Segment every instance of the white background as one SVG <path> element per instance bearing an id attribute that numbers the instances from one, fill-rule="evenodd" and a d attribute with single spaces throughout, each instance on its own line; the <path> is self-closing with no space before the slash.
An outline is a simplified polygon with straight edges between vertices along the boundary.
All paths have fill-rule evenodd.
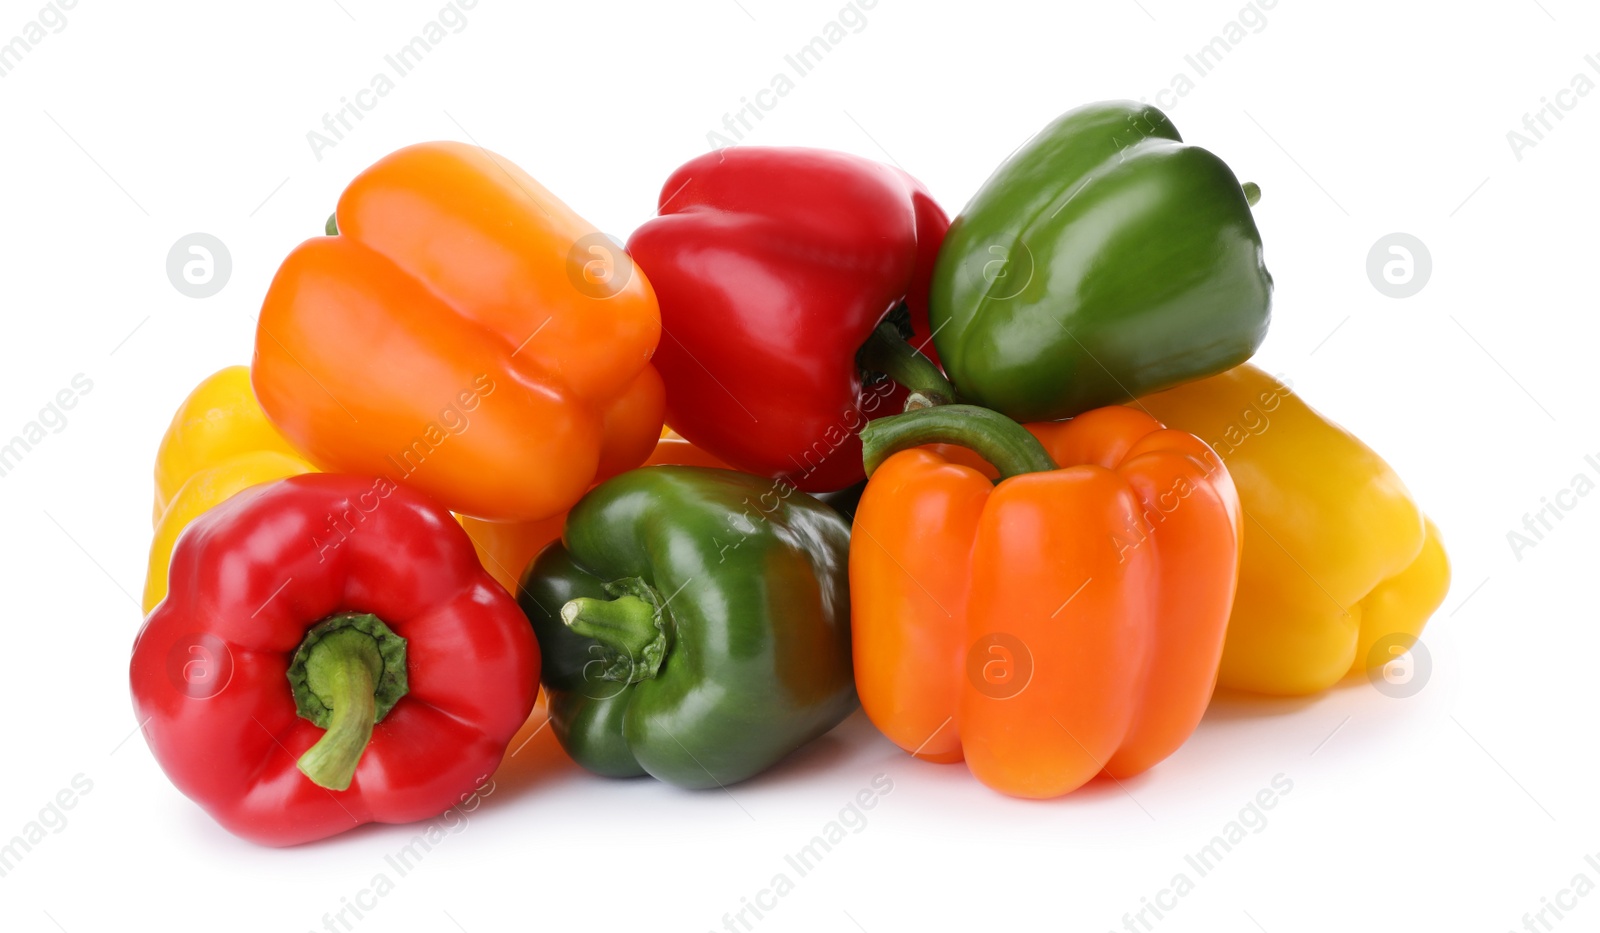
<path id="1" fill-rule="evenodd" d="M 623 238 L 652 212 L 659 184 L 840 11 L 839 0 L 570 4 L 485 0 L 340 143 L 315 158 L 305 136 L 438 13 L 439 0 L 133 4 L 85 0 L 0 83 L 0 264 L 4 277 L 0 436 L 8 439 L 79 372 L 94 382 L 66 422 L 0 481 L 4 609 L 0 624 L 0 842 L 22 829 L 77 774 L 93 782 L 68 819 L 0 880 L 5 929 L 75 933 L 130 928 L 314 930 L 385 871 L 397 882 L 356 929 L 488 932 L 513 926 L 712 930 L 785 870 L 796 885 L 755 928 L 770 931 L 1017 928 L 1113 930 L 1184 871 L 1197 883 L 1155 930 L 1513 929 L 1582 873 L 1599 882 L 1600 808 L 1594 793 L 1595 573 L 1600 497 L 1586 498 L 1519 561 L 1506 536 L 1600 454 L 1593 407 L 1598 92 L 1585 97 L 1519 160 L 1506 135 L 1600 57 L 1596 11 L 1578 0 L 1506 0 L 1493 4 L 1283 1 L 1169 112 L 1187 139 L 1211 148 L 1266 192 L 1257 213 L 1277 287 L 1273 328 L 1258 360 L 1389 458 L 1443 530 L 1456 572 L 1452 593 L 1425 633 L 1433 679 L 1412 699 L 1389 699 L 1363 681 L 1299 702 L 1220 697 L 1191 742 L 1149 774 L 1044 803 L 1007 800 L 976 784 L 963 767 L 913 762 L 858 716 L 775 771 L 723 794 L 590 778 L 565 761 L 546 729 L 507 764 L 483 807 L 402 879 L 384 862 L 415 830 L 377 826 L 295 850 L 270 850 L 232 839 L 168 784 L 135 731 L 125 678 L 150 530 L 151 460 L 173 408 L 203 375 L 249 358 L 253 313 L 279 260 L 320 226 L 348 178 L 391 149 L 433 137 L 470 140 L 510 157 L 599 226 Z M 885 0 L 745 138 L 751 144 L 831 147 L 897 163 L 924 181 L 953 215 L 1014 146 L 1061 111 L 1099 98 L 1155 96 L 1242 9 L 1238 0 L 942 5 Z M 232 280 L 208 300 L 181 296 L 164 272 L 169 246 L 195 230 L 219 236 L 232 252 Z M 1368 248 L 1396 230 L 1420 237 L 1432 255 L 1432 278 L 1414 298 L 1384 298 L 1365 273 Z M 802 879 L 784 863 L 880 772 L 894 783 L 868 821 Z M 1294 783 L 1267 821 L 1203 879 L 1185 862 L 1280 773 Z M 3 0 L 0 43 L 37 15 L 40 0 Z M 1588 895 L 1553 929 L 1600 927 L 1600 896 Z"/>

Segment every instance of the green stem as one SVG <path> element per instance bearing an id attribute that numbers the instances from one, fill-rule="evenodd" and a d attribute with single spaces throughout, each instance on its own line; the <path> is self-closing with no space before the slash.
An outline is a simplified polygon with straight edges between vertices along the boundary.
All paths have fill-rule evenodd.
<path id="1" fill-rule="evenodd" d="M 376 720 L 376 682 L 383 665 L 377 646 L 371 637 L 354 630 L 345 630 L 322 640 L 310 654 L 307 664 L 308 684 L 331 710 L 331 721 L 323 737 L 297 760 L 298 768 L 320 787 L 342 791 L 349 787 L 360 759 L 370 739 Z"/>
<path id="2" fill-rule="evenodd" d="M 1058 466 L 1037 439 L 1019 424 L 994 411 L 976 406 L 951 404 L 870 421 L 861 431 L 865 469 L 869 476 L 890 456 L 898 451 L 929 444 L 953 444 L 971 449 L 996 467 L 1002 480 L 1026 473 L 1056 470 Z"/>
<path id="3" fill-rule="evenodd" d="M 299 769 L 318 786 L 341 791 L 348 788 L 376 725 L 409 690 L 406 668 L 406 642 L 371 613 L 339 613 L 324 620 L 307 631 L 292 660 L 287 674 L 299 716 L 326 730 L 323 736 L 296 761 Z"/>
<path id="4" fill-rule="evenodd" d="M 1261 195 L 1261 189 L 1255 182 L 1245 182 L 1242 186 L 1248 204 L 1253 207 L 1259 202 Z"/>
<path id="5" fill-rule="evenodd" d="M 339 231 L 336 219 L 336 214 L 330 213 L 325 225 L 325 233 L 329 236 L 335 236 L 339 235 Z"/>
<path id="6" fill-rule="evenodd" d="M 575 633 L 594 639 L 619 650 L 636 653 L 648 646 L 658 634 L 654 619 L 656 609 L 648 602 L 632 595 L 624 595 L 611 600 L 577 597 L 565 603 L 561 611 L 562 621 Z"/>
<path id="7" fill-rule="evenodd" d="M 663 608 L 653 589 L 642 579 L 631 578 L 610 583 L 604 588 L 615 597 L 608 599 L 577 597 L 566 602 L 561 609 L 561 620 L 573 633 L 598 641 L 605 664 L 599 679 L 632 683 L 655 677 L 665 659 L 668 642 L 668 627 Z"/>
<path id="8" fill-rule="evenodd" d="M 892 321 L 886 319 L 879 323 L 857 354 L 858 367 L 882 374 L 909 390 L 905 410 L 909 411 L 949 404 L 955 400 L 955 390 L 935 363 L 910 345 Z"/>

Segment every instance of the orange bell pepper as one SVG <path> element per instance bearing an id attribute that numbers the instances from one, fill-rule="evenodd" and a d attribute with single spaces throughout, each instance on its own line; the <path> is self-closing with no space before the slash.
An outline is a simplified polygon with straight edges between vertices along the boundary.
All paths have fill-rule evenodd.
<path id="1" fill-rule="evenodd" d="M 532 560 L 548 543 L 560 539 L 567 514 L 563 512 L 555 516 L 533 522 L 516 523 L 488 522 L 466 516 L 458 516 L 474 545 L 481 564 L 512 595 L 516 594 L 521 574 Z M 662 437 L 643 465 L 681 465 L 729 468 L 724 462 L 673 433 Z"/>
<path id="2" fill-rule="evenodd" d="M 1242 515 L 1232 479 L 1210 448 L 1191 434 L 1166 429 L 1148 415 L 1120 406 L 1092 410 L 1069 421 L 1019 426 L 994 411 L 951 404 L 875 421 L 863 431 L 869 480 L 856 514 L 850 559 L 855 672 L 859 696 L 867 715 L 889 738 L 921 759 L 943 762 L 962 760 L 985 785 L 1016 797 L 1047 798 L 1070 792 L 1101 772 L 1120 778 L 1142 772 L 1171 754 L 1196 727 L 1211 698 L 1238 576 Z M 961 444 L 995 465 L 1000 480 L 945 456 L 926 444 Z"/>
<path id="3" fill-rule="evenodd" d="M 343 192 L 335 214 L 337 235 L 309 239 L 287 256 L 264 299 L 256 337 L 252 382 L 263 409 L 284 435 L 324 470 L 384 476 L 419 489 L 454 511 L 496 521 L 530 521 L 560 514 L 600 478 L 632 467 L 647 457 L 659 436 L 664 408 L 663 386 L 650 360 L 660 334 L 659 312 L 651 285 L 627 255 L 515 165 L 472 145 L 439 141 L 400 149 L 364 171 Z"/>

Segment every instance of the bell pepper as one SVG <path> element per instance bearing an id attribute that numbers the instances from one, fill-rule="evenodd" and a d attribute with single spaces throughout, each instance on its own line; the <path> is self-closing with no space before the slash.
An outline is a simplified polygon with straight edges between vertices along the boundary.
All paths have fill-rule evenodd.
<path id="1" fill-rule="evenodd" d="M 453 511 L 495 521 L 532 521 L 565 511 L 597 479 L 643 462 L 659 434 L 664 404 L 660 379 L 649 362 L 661 328 L 654 295 L 646 279 L 622 251 L 515 165 L 474 146 L 439 141 L 402 148 L 362 172 L 340 197 L 333 225 L 339 235 L 312 238 L 293 250 L 278 271 L 263 302 L 255 343 L 254 387 L 263 409 L 288 438 L 324 470 L 382 476 L 423 491 Z"/>
<path id="2" fill-rule="evenodd" d="M 143 612 L 148 613 L 167 593 L 167 572 L 173 545 L 181 531 L 200 514 L 251 485 L 315 470 L 267 419 L 251 391 L 248 367 L 232 366 L 221 370 L 202 381 L 180 405 L 160 444 L 155 467 L 155 526 L 143 595 Z"/>
<path id="3" fill-rule="evenodd" d="M 1069 793 L 1102 771 L 1118 779 L 1144 771 L 1174 752 L 1198 724 L 1211 696 L 1237 577 L 1241 518 L 1232 480 L 1201 440 L 1118 405 L 1091 411 L 1070 421 L 1021 426 L 988 409 L 953 404 L 872 422 L 862 433 L 869 480 L 856 514 L 850 564 L 856 681 L 863 709 L 884 735 L 919 758 L 940 762 L 963 760 L 983 784 L 1009 795 L 1042 799 Z M 930 444 L 961 445 L 993 465 L 1000 481 L 929 448 Z"/>
<path id="4" fill-rule="evenodd" d="M 835 491 L 862 479 L 858 430 L 870 418 L 902 411 L 910 389 L 929 401 L 947 401 L 948 385 L 934 364 L 904 341 L 929 350 L 925 290 L 948 220 L 920 183 L 896 168 L 842 153 L 811 149 L 738 147 L 705 154 L 677 169 L 661 189 L 657 216 L 635 230 L 627 249 L 649 277 L 660 300 L 664 336 L 655 360 L 667 387 L 667 423 L 687 440 L 737 469 L 784 480 L 806 491 Z M 878 326 L 903 304 L 892 326 Z"/>
<path id="5" fill-rule="evenodd" d="M 928 305 L 938 356 L 962 398 L 1024 421 L 1060 419 L 1222 371 L 1249 359 L 1266 334 L 1273 282 L 1263 263 L 1260 236 L 1249 208 L 1260 189 L 1241 185 L 1224 162 L 1205 149 L 1183 143 L 1171 121 L 1156 108 L 1127 101 L 1093 104 L 1066 113 L 1022 146 L 992 175 L 953 223 L 938 259 Z"/>
<path id="6" fill-rule="evenodd" d="M 1301 695 L 1323 691 L 1344 677 L 1383 665 L 1411 646 L 1449 589 L 1450 567 L 1437 527 L 1425 516 L 1391 467 L 1361 441 L 1308 406 L 1286 383 L 1249 364 L 1217 376 L 1140 399 L 1138 405 L 1166 424 L 1207 438 L 1235 478 L 1246 518 L 1239 590 L 1229 627 L 1219 679 L 1223 686 L 1268 694 Z"/>
<path id="7" fill-rule="evenodd" d="M 463 516 L 459 519 L 472 540 L 483 565 L 510 593 L 515 594 L 521 573 L 546 545 L 560 538 L 566 517 L 565 511 L 557 516 L 535 522 L 519 523 L 494 523 Z M 676 436 L 663 436 L 644 465 L 666 464 L 723 467 L 727 465 Z"/>
<path id="8" fill-rule="evenodd" d="M 333 835 L 368 822 L 404 823 L 434 816 L 455 804 L 488 776 L 534 705 L 540 654 L 532 632 L 512 599 L 480 568 L 468 539 L 448 512 L 414 491 L 381 478 L 310 473 L 248 488 L 195 519 L 174 549 L 169 596 L 147 617 L 134 645 L 129 673 L 135 713 L 156 760 L 177 787 L 235 835 L 268 845 L 291 845 Z"/>
<path id="9" fill-rule="evenodd" d="M 728 785 L 759 773 L 838 723 L 856 707 L 851 670 L 847 560 L 849 529 L 839 514 L 790 486 L 748 474 L 691 466 L 645 467 L 608 480 L 584 497 L 570 512 L 562 540 L 543 550 L 522 579 L 518 598 L 540 641 L 553 731 L 571 757 L 591 772 L 614 777 L 645 775 L 688 789 Z"/>

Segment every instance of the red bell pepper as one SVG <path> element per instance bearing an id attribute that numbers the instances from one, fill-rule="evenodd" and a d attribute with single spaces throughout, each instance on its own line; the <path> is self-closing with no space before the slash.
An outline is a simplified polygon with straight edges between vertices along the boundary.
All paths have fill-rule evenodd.
<path id="1" fill-rule="evenodd" d="M 627 249 L 655 287 L 664 331 L 654 361 L 667 387 L 667 423 L 691 443 L 744 471 L 782 478 L 807 491 L 837 490 L 863 478 L 858 431 L 869 419 L 902 411 L 905 389 L 872 377 L 880 372 L 926 395 L 949 394 L 938 369 L 903 343 L 929 348 L 926 301 L 929 278 L 949 220 L 920 183 L 899 169 L 842 153 L 808 149 L 740 147 L 709 153 L 684 164 L 663 185 L 656 216 L 633 233 Z M 899 334 L 877 328 L 901 304 L 910 312 Z"/>
<path id="2" fill-rule="evenodd" d="M 448 512 L 413 490 L 370 477 L 310 473 L 249 488 L 196 519 L 179 540 L 172 555 L 168 596 L 148 617 L 135 643 L 129 672 L 135 711 L 153 753 L 173 783 L 229 831 L 262 844 L 291 845 L 333 835 L 369 821 L 403 823 L 435 816 L 464 799 L 495 769 L 509 740 L 527 718 L 536 696 L 540 657 L 531 627 L 511 597 L 480 567 L 470 540 Z"/>

